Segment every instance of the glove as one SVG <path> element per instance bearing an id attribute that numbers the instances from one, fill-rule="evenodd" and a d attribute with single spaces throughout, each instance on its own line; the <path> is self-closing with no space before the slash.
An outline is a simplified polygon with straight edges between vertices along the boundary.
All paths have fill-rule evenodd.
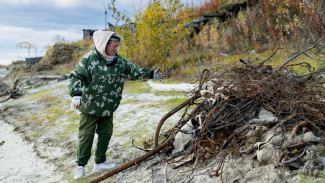
<path id="1" fill-rule="evenodd" d="M 157 71 L 161 68 L 159 67 L 158 69 L 154 70 L 153 79 L 154 80 L 161 80 L 161 73 L 160 73 Z"/>
<path id="2" fill-rule="evenodd" d="M 81 101 L 82 97 L 80 96 L 74 96 L 72 99 L 71 104 L 71 108 L 74 109 L 79 109 L 81 105 L 82 102 Z"/>

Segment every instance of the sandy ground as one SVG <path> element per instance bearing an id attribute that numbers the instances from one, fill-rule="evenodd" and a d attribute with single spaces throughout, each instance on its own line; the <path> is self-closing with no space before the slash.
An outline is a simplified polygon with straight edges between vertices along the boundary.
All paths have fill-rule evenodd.
<path id="1" fill-rule="evenodd" d="M 6 123 L 2 120 L 0 120 L 0 143 L 3 145 L 0 145 L 0 183 L 10 183 L 14 182 L 25 183 L 48 182 L 46 183 L 55 182 L 62 182 L 61 179 L 62 177 L 55 172 L 56 167 L 52 164 L 47 163 L 45 159 L 40 159 L 37 155 L 33 148 L 34 144 L 23 140 L 21 134 L 14 132 L 14 127 Z M 10 71 L 6 69 L 0 68 L 0 80 L 6 76 Z M 0 109 L 1 109 L 3 104 L 0 104 Z"/>
<path id="2" fill-rule="evenodd" d="M 14 106 L 12 109 L 16 111 L 6 118 L 6 121 L 0 120 L 0 141 L 6 141 L 0 148 L 0 182 L 64 182 L 62 179 L 66 181 L 67 177 L 63 178 L 62 172 L 56 171 L 58 163 L 54 162 L 63 158 L 66 154 L 75 153 L 75 148 L 67 149 L 60 147 L 62 143 L 57 146 L 46 143 L 44 145 L 44 139 L 48 138 L 63 126 L 52 127 L 47 130 L 51 133 L 43 134 L 38 139 L 30 141 L 23 140 L 26 136 L 31 136 L 33 132 L 38 129 L 31 129 L 27 126 L 21 126 L 23 122 L 16 119 L 24 115 L 24 119 L 28 119 L 32 116 L 37 116 L 42 119 L 42 112 L 46 111 L 49 106 L 45 106 L 41 103 L 36 102 L 41 98 L 35 98 L 34 102 L 26 99 L 32 96 L 41 93 L 45 90 L 52 90 L 47 94 L 49 98 L 53 97 L 58 98 L 66 104 L 62 108 L 67 112 L 78 113 L 75 111 L 71 110 L 69 104 L 71 99 L 66 90 L 68 82 L 66 80 L 59 82 L 52 82 L 48 85 L 46 85 L 27 90 L 23 97 L 0 104 L 0 110 L 8 106 Z M 167 113 L 170 109 L 156 106 L 161 102 L 175 97 L 184 97 L 183 95 L 171 96 L 166 95 L 156 96 L 154 92 L 133 94 L 128 92 L 124 92 L 122 103 L 114 115 L 114 133 L 109 146 L 111 156 L 109 160 L 119 165 L 143 153 L 143 152 L 131 147 L 131 140 L 144 138 L 153 135 L 157 124 L 163 115 Z M 63 170 L 68 172 L 68 179 L 72 179 L 76 167 L 74 162 L 75 158 L 73 154 L 72 158 L 65 160 L 59 165 L 65 167 Z M 86 176 L 92 175 L 93 159 L 93 155 L 86 167 Z M 66 117 L 66 113 L 56 121 L 67 121 L 62 124 L 64 125 L 79 123 L 78 120 L 74 121 L 69 121 Z M 179 119 L 179 115 L 175 115 L 166 122 L 165 129 Z M 71 139 L 65 141 L 76 143 L 77 137 L 76 131 L 70 134 Z M 156 107 L 149 108 L 148 105 L 155 105 Z M 19 130 L 14 130 L 18 126 Z M 40 155 L 45 157 L 40 159 Z M 148 83 L 143 82 L 144 86 Z M 96 135 L 94 143 L 96 143 Z M 122 146 L 126 146 L 121 150 Z M 39 124 L 36 128 L 40 127 Z"/>
<path id="3" fill-rule="evenodd" d="M 33 150 L 33 144 L 28 143 L 22 140 L 21 136 L 13 131 L 13 126 L 7 124 L 3 121 L 0 121 L 0 141 L 5 143 L 0 147 L 0 182 L 4 183 L 21 182 L 31 183 L 34 182 L 60 182 L 61 177 L 54 173 L 55 167 L 44 160 L 37 157 L 36 153 Z"/>
<path id="4" fill-rule="evenodd" d="M 9 69 L 1 68 L 0 69 L 0 80 L 6 76 L 10 71 Z"/>

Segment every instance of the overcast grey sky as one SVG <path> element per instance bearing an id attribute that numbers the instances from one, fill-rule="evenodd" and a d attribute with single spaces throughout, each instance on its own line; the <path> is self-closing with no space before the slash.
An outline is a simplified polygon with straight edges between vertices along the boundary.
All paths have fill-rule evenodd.
<path id="1" fill-rule="evenodd" d="M 105 23 L 104 6 L 107 6 L 110 0 L 0 0 L 0 64 L 10 64 L 12 60 L 23 59 L 28 56 L 28 51 L 23 49 L 16 49 L 17 43 L 24 41 L 30 42 L 37 47 L 37 50 L 33 49 L 30 52 L 30 56 L 42 56 L 46 53 L 45 45 L 53 45 L 53 38 L 56 36 L 64 37 L 67 41 L 72 42 L 82 39 L 82 29 L 105 29 Z M 116 5 L 119 11 L 124 12 L 127 16 L 132 17 L 138 9 L 145 7 L 149 0 L 116 0 Z M 184 4 L 193 2 L 195 6 L 205 1 L 203 0 L 180 0 Z M 114 22 L 111 18 L 111 15 L 108 11 L 107 21 Z"/>

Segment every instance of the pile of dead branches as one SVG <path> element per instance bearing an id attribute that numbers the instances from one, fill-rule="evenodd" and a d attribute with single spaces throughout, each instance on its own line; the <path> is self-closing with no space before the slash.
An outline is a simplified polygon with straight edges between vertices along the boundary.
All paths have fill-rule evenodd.
<path id="1" fill-rule="evenodd" d="M 285 131 L 290 131 L 301 122 L 305 125 L 318 136 L 324 134 L 323 130 L 325 126 L 325 102 L 324 89 L 321 84 L 313 80 L 311 76 L 303 76 L 295 75 L 292 71 L 283 69 L 281 72 L 274 72 L 271 66 L 255 65 L 248 65 L 241 67 L 230 67 L 219 72 L 210 75 L 210 81 L 200 90 L 201 96 L 201 101 L 195 105 L 201 105 L 195 112 L 191 114 L 190 121 L 193 131 L 185 131 L 178 128 L 180 132 L 194 135 L 187 150 L 187 154 L 194 153 L 196 159 L 201 160 L 206 160 L 214 157 L 219 153 L 224 159 L 226 154 L 239 155 L 243 146 L 247 146 L 247 143 L 257 143 L 247 140 L 250 136 L 254 130 L 256 126 L 265 126 L 270 129 L 274 126 L 280 127 Z M 274 118 L 257 120 L 261 107 L 274 114 Z M 181 121 L 181 123 L 190 123 L 187 121 Z M 207 69 L 206 73 L 211 73 Z M 216 175 L 220 174 L 217 170 Z"/>
<path id="2" fill-rule="evenodd" d="M 219 158 L 218 164 L 214 167 L 212 175 L 219 176 L 222 172 L 223 163 L 227 155 L 231 154 L 233 157 L 237 157 L 242 153 L 249 153 L 261 145 L 269 143 L 261 140 L 265 138 L 265 131 L 272 130 L 283 134 L 290 133 L 288 138 L 283 135 L 277 151 L 273 155 L 280 154 L 274 165 L 278 167 L 281 166 L 293 166 L 299 169 L 307 163 L 297 161 L 307 154 L 306 151 L 312 142 L 303 138 L 294 138 L 299 135 L 303 135 L 308 131 L 312 134 L 314 138 L 325 135 L 325 95 L 324 80 L 318 80 L 314 78 L 325 70 L 323 68 L 316 71 L 307 63 L 303 63 L 287 65 L 288 61 L 279 67 L 274 69 L 270 66 L 261 64 L 257 65 L 253 65 L 241 60 L 244 65 L 238 66 L 229 66 L 220 71 L 212 70 L 205 70 L 201 77 L 206 79 L 193 94 L 195 97 L 199 93 L 201 97 L 189 105 L 195 105 L 196 107 L 190 114 L 186 111 L 182 118 L 172 131 L 173 136 L 177 133 L 191 134 L 191 138 L 177 154 L 166 159 L 172 166 L 176 164 L 180 165 L 189 160 L 188 156 L 195 157 L 189 159 L 203 164 L 208 160 L 212 158 Z M 316 173 L 305 171 L 315 176 L 318 171 L 324 168 L 319 162 L 314 165 L 318 168 Z M 263 109 L 273 116 L 262 117 L 259 115 Z M 180 128 L 184 126 L 190 126 L 190 128 Z M 287 153 L 294 150 L 296 153 Z M 276 144 L 270 144 L 273 148 Z M 262 163 L 269 160 L 261 160 Z M 154 144 L 158 144 L 156 139 Z"/>
<path id="3" fill-rule="evenodd" d="M 157 127 L 154 139 L 154 148 L 145 154 L 110 171 L 89 182 L 98 182 L 144 160 L 158 152 L 166 158 L 161 160 L 173 167 L 178 167 L 187 162 L 194 162 L 194 170 L 197 165 L 204 164 L 211 159 L 218 159 L 217 164 L 210 170 L 210 175 L 221 176 L 225 158 L 230 155 L 235 158 L 244 153 L 251 153 L 254 149 L 270 148 L 277 159 L 270 163 L 270 155 L 265 159 L 257 157 L 264 164 L 274 163 L 275 167 L 292 166 L 299 168 L 307 162 L 298 163 L 296 162 L 309 152 L 309 158 L 316 160 L 316 156 L 309 147 L 312 142 L 303 138 L 294 138 L 309 132 L 316 138 L 325 135 L 325 102 L 324 81 L 316 79 L 319 74 L 324 72 L 324 69 L 316 70 L 307 63 L 301 63 L 288 65 L 289 61 L 318 45 L 319 40 L 316 44 L 297 54 L 275 69 L 269 65 L 264 65 L 265 61 L 257 65 L 250 64 L 243 60 L 239 60 L 245 64 L 233 66 L 227 66 L 220 69 L 207 69 L 203 71 L 199 85 L 192 93 L 192 97 L 169 112 L 162 118 Z M 180 110 L 186 108 L 181 118 L 169 132 L 167 140 L 158 143 L 161 127 L 166 120 Z M 179 134 L 185 134 L 190 139 L 176 151 L 175 143 Z M 312 166 L 318 170 L 325 168 L 318 162 L 314 162 Z M 270 138 L 266 134 L 274 134 Z M 269 129 L 273 133 L 266 133 Z M 284 134 L 290 133 L 288 137 Z"/>

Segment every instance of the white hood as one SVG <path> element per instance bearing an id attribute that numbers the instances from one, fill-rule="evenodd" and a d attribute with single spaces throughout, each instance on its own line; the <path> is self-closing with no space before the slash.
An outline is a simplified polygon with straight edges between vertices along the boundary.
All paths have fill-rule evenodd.
<path id="1" fill-rule="evenodd" d="M 96 49 L 105 59 L 110 60 L 112 59 L 112 56 L 107 55 L 105 50 L 106 50 L 107 43 L 111 37 L 115 32 L 110 31 L 106 31 L 98 30 L 100 31 L 95 31 L 93 35 L 93 38 Z"/>

